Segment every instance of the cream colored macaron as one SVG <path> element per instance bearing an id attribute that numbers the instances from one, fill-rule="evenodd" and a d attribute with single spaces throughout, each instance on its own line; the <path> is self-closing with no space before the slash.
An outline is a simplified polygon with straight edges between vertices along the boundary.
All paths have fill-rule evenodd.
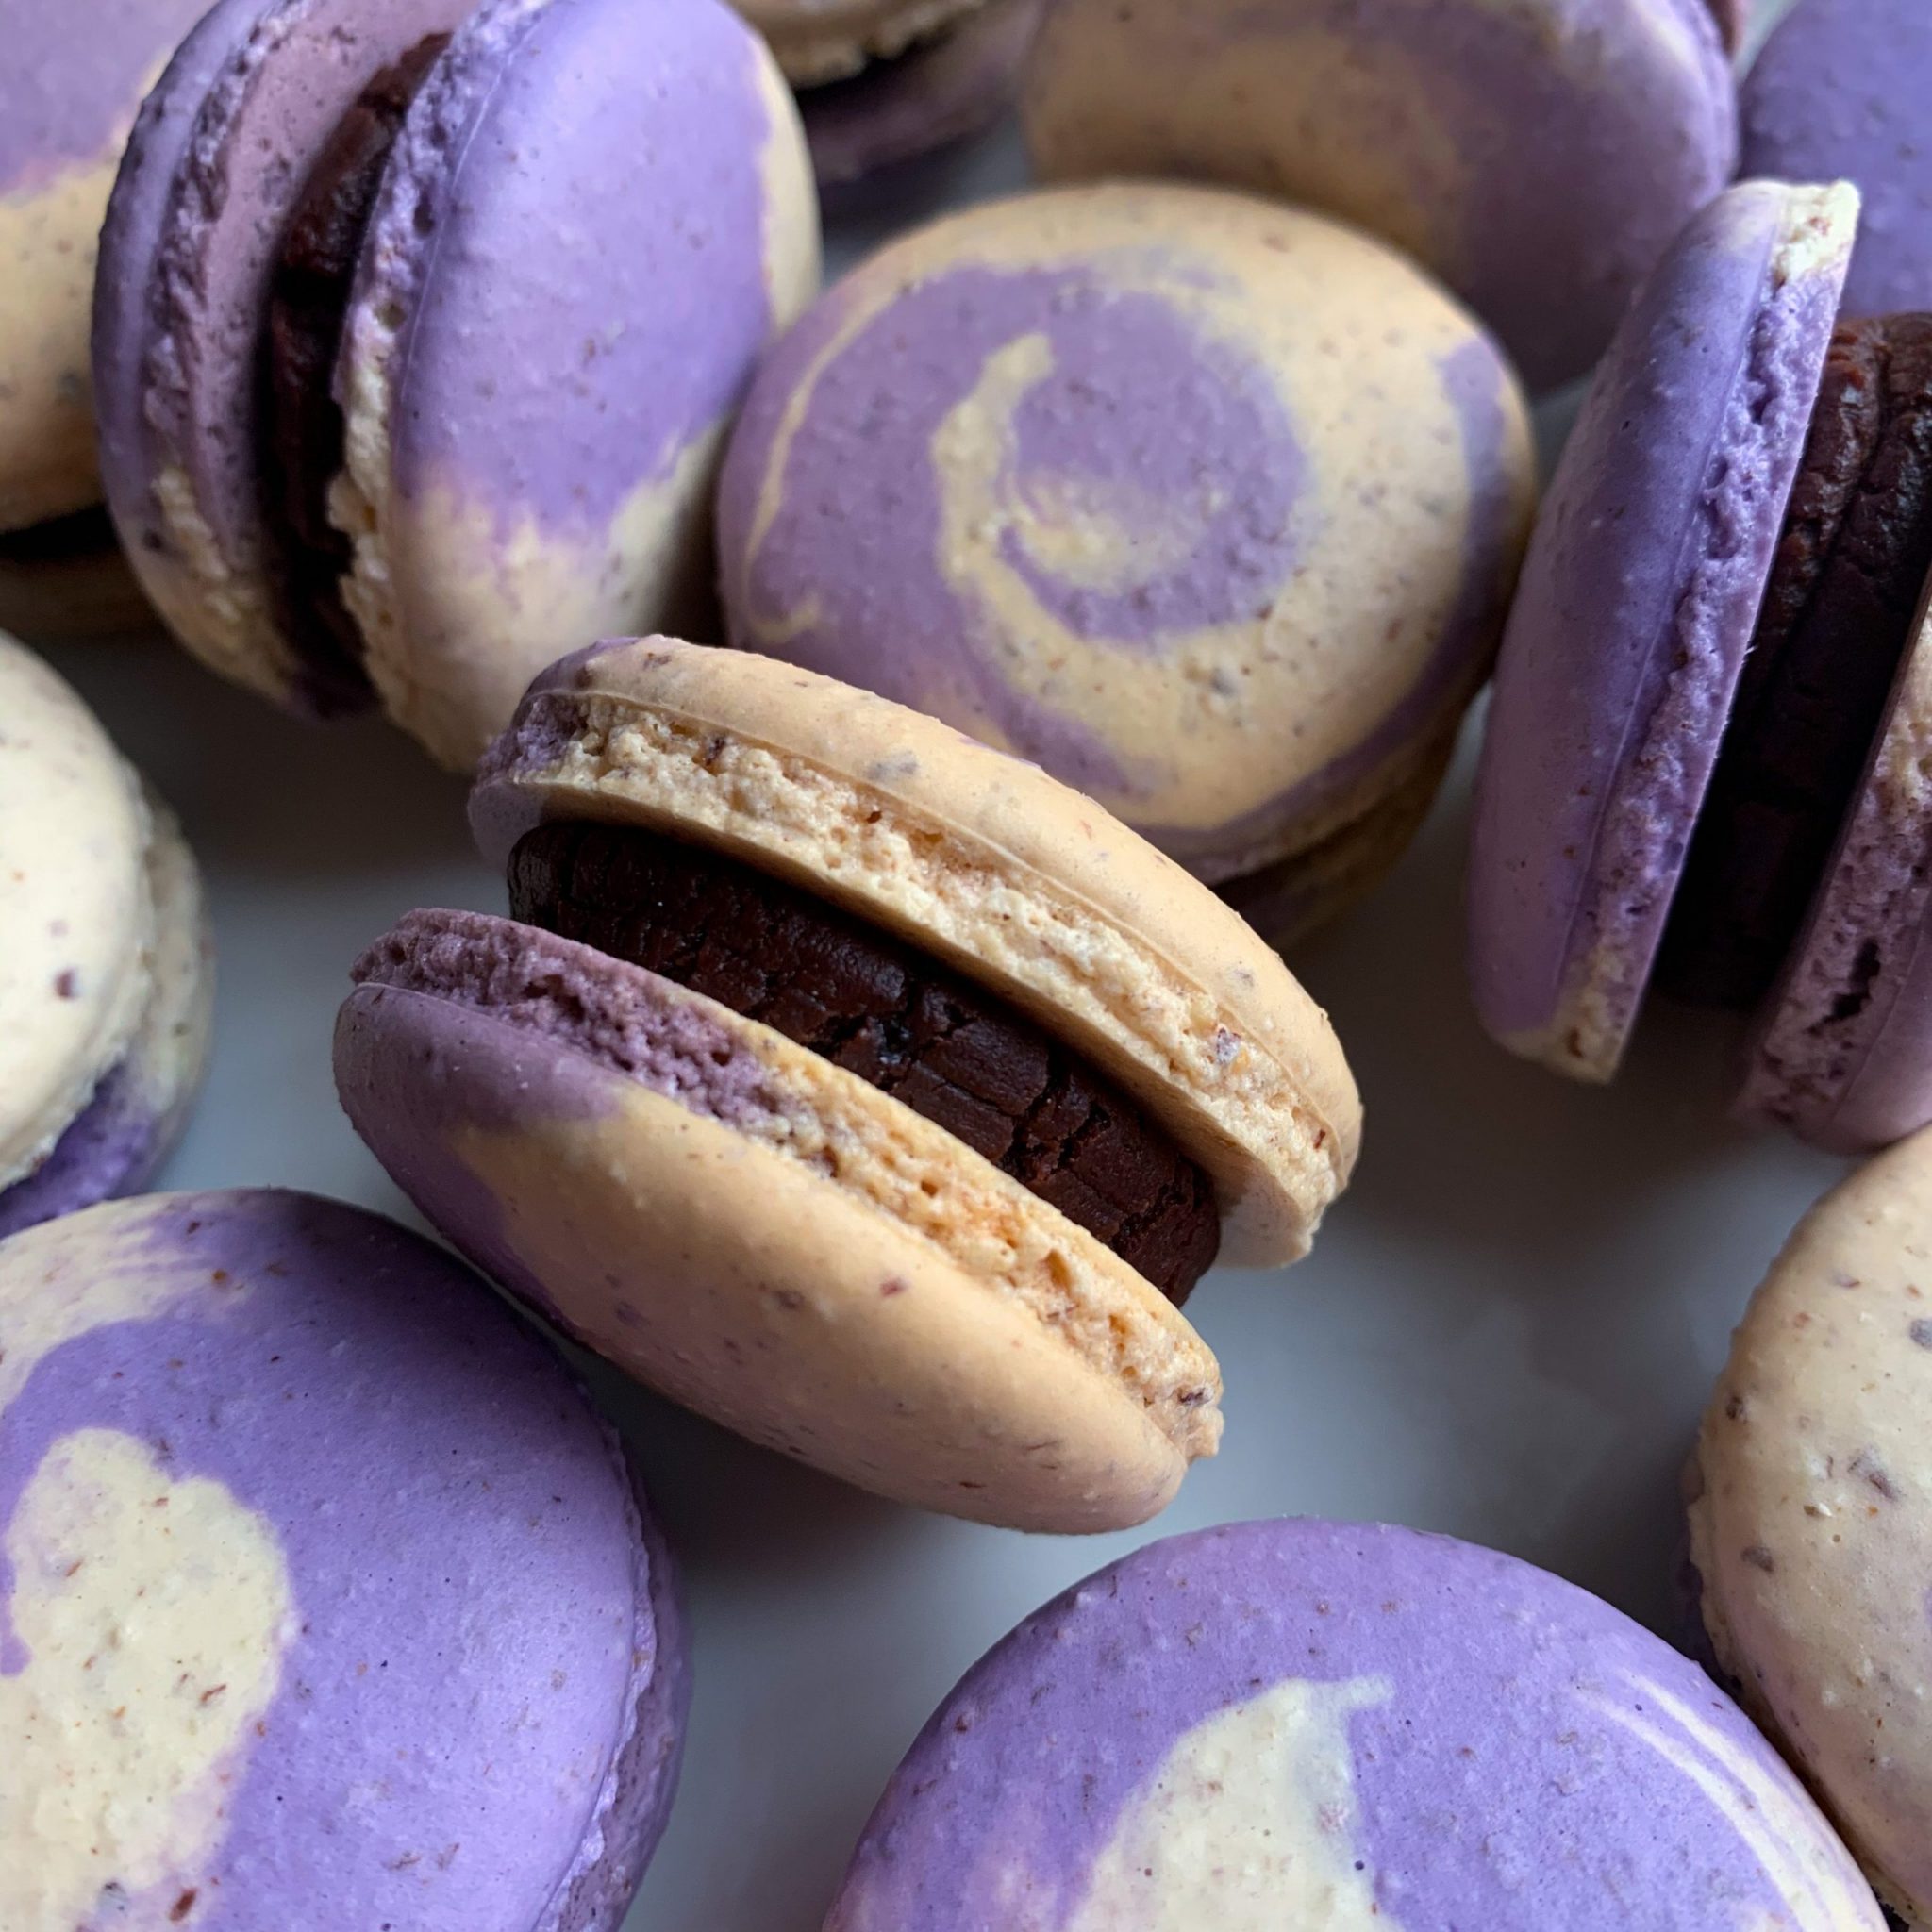
<path id="1" fill-rule="evenodd" d="M 1244 923 L 1176 865 L 1049 775 L 896 705 L 769 659 L 658 639 L 596 647 L 544 675 L 486 761 L 471 810 L 485 853 L 508 863 L 514 919 L 418 912 L 366 955 L 337 1028 L 337 1082 L 354 1124 L 426 1215 L 508 1286 L 641 1378 L 735 1428 L 885 1494 L 1015 1527 L 1116 1528 L 1152 1516 L 1220 1438 L 1219 1369 L 1177 1305 L 1214 1256 L 1265 1265 L 1297 1258 L 1355 1164 L 1361 1111 L 1327 1019 Z"/>
<path id="2" fill-rule="evenodd" d="M 1924 1132 L 1874 1159 L 1822 1201 L 1803 1222 L 1753 1300 L 1703 1423 L 1690 1524 L 1704 1624 L 1717 1658 L 1747 1706 L 1817 1790 L 1885 1900 L 1914 1926 L 1932 1924 L 1932 1132 Z"/>

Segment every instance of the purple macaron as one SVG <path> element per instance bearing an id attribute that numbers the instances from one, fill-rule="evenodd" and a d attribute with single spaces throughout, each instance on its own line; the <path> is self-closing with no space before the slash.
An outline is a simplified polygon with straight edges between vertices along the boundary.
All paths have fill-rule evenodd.
<path id="1" fill-rule="evenodd" d="M 1407 1529 L 1283 1520 L 1212 1529 L 1156 1543 L 1076 1586 L 996 1645 L 939 1709 L 892 1778 L 862 1839 L 827 1932 L 1063 1932 L 1479 1927 L 1493 1932 L 1617 1926 L 1680 1932 L 1736 1926 L 1780 1932 L 1880 1932 L 1880 1909 L 1851 1858 L 1791 1772 L 1696 1666 L 1598 1599 L 1513 1557 Z"/>
<path id="2" fill-rule="evenodd" d="M 108 217 L 94 339 L 105 478 L 116 521 L 154 601 L 183 641 L 216 669 L 296 708 L 327 714 L 379 704 L 447 764 L 471 765 L 557 641 L 702 612 L 708 591 L 708 493 L 721 438 L 761 347 L 816 284 L 818 241 L 808 168 L 794 109 L 765 49 L 721 0 L 221 0 L 143 108 Z"/>
<path id="3" fill-rule="evenodd" d="M 142 1198 L 54 1222 L 0 1244 L 0 1718 L 9 1740 L 8 1774 L 42 1802 L 0 1806 L 0 1921 L 11 1927 L 122 1924 L 266 1932 L 316 1923 L 422 1932 L 615 1932 L 662 1828 L 676 1775 L 689 1684 L 675 1572 L 618 1443 L 556 1359 L 445 1253 L 374 1215 L 300 1193 L 243 1191 Z"/>
<path id="4" fill-rule="evenodd" d="M 1597 378 L 1548 495 L 1506 636 L 1478 784 L 1470 898 L 1470 970 L 1483 1024 L 1506 1045 L 1580 1079 L 1608 1079 L 1624 1051 L 1647 987 L 1757 1015 L 1740 1111 L 1845 1152 L 1885 1144 L 1932 1119 L 1932 978 L 1919 970 L 1932 823 L 1918 751 L 1932 724 L 1923 605 L 1932 560 L 1932 318 L 1913 313 L 1847 322 L 1838 312 L 1857 224 L 1857 192 L 1759 182 L 1735 188 L 1692 223 L 1641 295 Z"/>

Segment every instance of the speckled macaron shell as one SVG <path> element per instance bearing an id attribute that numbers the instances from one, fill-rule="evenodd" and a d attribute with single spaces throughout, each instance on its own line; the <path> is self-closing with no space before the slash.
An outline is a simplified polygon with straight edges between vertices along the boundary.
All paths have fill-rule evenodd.
<path id="1" fill-rule="evenodd" d="M 445 763 L 470 768 L 559 643 L 688 620 L 710 594 L 710 503 L 724 433 L 766 341 L 816 292 L 820 258 L 816 198 L 795 108 L 763 45 L 720 0 L 492 0 L 460 33 L 411 111 L 373 217 L 337 379 L 349 417 L 349 472 L 338 510 L 358 552 L 346 597 L 367 639 L 370 672 L 391 714 Z"/>
<path id="2" fill-rule="evenodd" d="M 522 833 L 549 817 L 590 817 L 654 826 L 756 864 L 897 934 L 1011 1002 L 1140 1101 L 1215 1182 L 1224 1218 L 1223 1259 L 1264 1265 L 1295 1259 L 1352 1171 L 1360 1137 L 1360 1101 L 1328 1019 L 1246 924 L 1194 879 L 1091 802 L 1046 774 L 908 708 L 795 666 L 658 638 L 606 644 L 563 660 L 539 680 L 482 770 L 472 796 L 471 821 L 486 856 L 503 861 Z"/>
<path id="3" fill-rule="evenodd" d="M 1009 1527 L 1072 1533 L 1126 1527 L 1164 1507 L 1194 1458 L 1213 1454 L 1221 1432 L 1219 1368 L 1183 1315 L 1128 1265 L 1044 1201 L 897 1100 L 772 1030 L 633 966 L 517 923 L 472 913 L 415 913 L 367 956 L 336 1031 L 337 1089 L 355 1127 L 423 1211 L 471 1257 L 540 1313 L 660 1391 L 755 1440 L 884 1496 Z"/>
<path id="4" fill-rule="evenodd" d="M 1820 1794 L 1887 1901 L 1915 1926 L 1932 1923 L 1932 1137 L 1920 1134 L 1870 1163 L 1825 1198 L 1800 1225 L 1749 1307 L 1704 1421 L 1690 1527 L 1705 1624 L 1719 1661 L 1744 1701 Z"/>
<path id="5" fill-rule="evenodd" d="M 870 61 L 893 58 L 918 42 L 938 35 L 991 0 L 734 0 L 739 9 L 768 43 L 786 79 L 796 86 L 808 86 L 853 75 Z"/>
<path id="6" fill-rule="evenodd" d="M 1924 97 L 1932 77 L 1932 12 L 1916 0 L 1800 0 L 1774 30 L 1742 84 L 1743 160 L 1746 172 L 1797 180 L 1848 178 L 1860 189 L 1865 208 L 1845 290 L 1846 311 L 1858 317 L 1932 309 L 1932 146 L 1924 138 Z"/>
<path id="7" fill-rule="evenodd" d="M 88 345 L 96 242 L 122 149 L 143 95 L 207 0 L 93 0 L 83 15 L 37 0 L 12 0 L 0 14 L 7 61 L 4 93 L 0 93 L 0 533 L 81 509 L 98 497 Z"/>
<path id="8" fill-rule="evenodd" d="M 337 1924 L 426 1932 L 615 1932 L 660 1828 L 675 1782 L 688 1687 L 673 1572 L 617 1443 L 554 1357 L 446 1254 L 375 1215 L 296 1193 L 247 1191 L 143 1198 L 52 1223 L 0 1244 L 1 1698 L 18 1804 L 0 1800 L 0 1922 L 18 1928 L 108 1923 L 265 1928 L 312 1924 L 320 1899 Z"/>
<path id="9" fill-rule="evenodd" d="M 1698 1668 L 1605 1603 L 1511 1557 L 1402 1529 L 1288 1520 L 1210 1529 L 1157 1542 L 1074 1587 L 996 1645 L 940 1707 L 892 1778 L 863 1837 L 826 1932 L 975 1932 L 993 1924 L 1080 1932 L 1446 1927 L 1508 1932 L 1625 1925 L 1656 1932 L 1881 1932 L 1880 1911 L 1857 1868 L 1794 1775 Z"/>
<path id="10" fill-rule="evenodd" d="M 1731 177 L 1737 158 L 1736 88 L 1706 0 L 1153 0 L 1123 9 L 1114 0 L 1057 0 L 1037 46 L 1022 102 L 1036 169 L 1044 179 L 1179 175 L 1222 181 L 1330 213 L 1384 238 L 1430 268 L 1497 331 L 1535 389 L 1580 375 L 1601 353 L 1632 293 L 1686 220 Z"/>
<path id="11" fill-rule="evenodd" d="M 1856 191 L 1750 182 L 1729 191 L 1691 222 L 1639 297 L 1597 375 L 1546 497 L 1503 642 L 1477 783 L 1469 898 L 1470 967 L 1477 1012 L 1504 1045 L 1579 1079 L 1609 1079 L 1631 1033 L 1736 691 L 1815 402 L 1857 224 Z"/>
<path id="12" fill-rule="evenodd" d="M 897 699 L 1046 767 L 1210 880 L 1239 875 L 1316 843 L 1368 810 L 1457 715 L 1487 671 L 1528 524 L 1534 475 L 1525 408 L 1512 375 L 1486 334 L 1430 281 L 1380 244 L 1320 218 L 1218 190 L 1138 184 L 1041 192 L 955 214 L 891 245 L 828 293 L 764 363 L 733 437 L 720 491 L 720 569 L 734 641 Z"/>

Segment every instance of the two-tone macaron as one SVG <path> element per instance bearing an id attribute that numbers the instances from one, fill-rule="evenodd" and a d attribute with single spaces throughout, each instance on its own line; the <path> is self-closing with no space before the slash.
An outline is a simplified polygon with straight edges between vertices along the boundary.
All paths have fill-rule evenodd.
<path id="1" fill-rule="evenodd" d="M 1063 1932 L 1479 1927 L 1485 1932 L 1641 1926 L 1645 1932 L 1882 1932 L 1871 1889 L 1803 1787 L 1737 1708 L 1691 1662 L 1602 1602 L 1545 1573 L 1495 1552 L 1397 1528 L 1286 1520 L 1216 1528 L 1155 1543 L 1079 1584 L 997 1644 L 940 1707 L 892 1778 L 861 1841 L 826 1932 L 971 1932 L 1025 1924 Z"/>
<path id="2" fill-rule="evenodd" d="M 1175 185 L 1128 184 L 1035 192 L 952 215 L 894 242 L 841 282 L 785 337 L 762 365 L 727 452 L 720 493 L 719 566 L 733 641 L 894 698 L 1044 766 L 1232 896 L 1269 940 L 1283 944 L 1371 883 L 1399 855 L 1431 799 L 1467 703 L 1488 672 L 1526 532 L 1535 481 L 1524 402 L 1510 368 L 1479 325 L 1407 260 L 1349 228 L 1253 197 Z"/>
<path id="3" fill-rule="evenodd" d="M 196 867 L 173 817 L 117 751 L 79 696 L 39 658 L 0 635 L 0 1235 L 141 1187 L 175 1143 L 200 1079 L 209 1041 L 213 956 Z"/>
<path id="4" fill-rule="evenodd" d="M 1383 237 L 1425 264 L 1493 327 L 1539 391 L 1584 373 L 1607 343 L 1629 297 L 1686 220 L 1730 179 L 1738 155 L 1738 95 L 1719 27 L 1702 0 L 1054 0 L 1022 90 L 1026 133 L 1038 174 L 1046 181 L 1171 175 L 1224 182 L 1320 210 Z"/>
<path id="5" fill-rule="evenodd" d="M 242 1191 L 151 1197 L 100 1207 L 0 1242 L 0 1725 L 8 1742 L 0 1792 L 0 1920 L 13 1932 L 124 1925 L 278 1932 L 317 1923 L 423 1932 L 616 1932 L 662 1828 L 676 1778 L 689 1687 L 684 1635 L 672 1564 L 621 1447 L 556 1358 L 448 1254 L 373 1214 L 298 1193 Z"/>
<path id="6" fill-rule="evenodd" d="M 107 219 L 93 349 L 105 478 L 116 521 L 151 596 L 181 641 L 220 672 L 296 708 L 328 714 L 378 702 L 445 763 L 471 766 L 558 642 L 688 615 L 708 597 L 710 490 L 721 439 L 762 345 L 816 286 L 818 222 L 794 108 L 760 42 L 718 0 L 222 0 L 188 42 L 142 111 Z"/>
<path id="7" fill-rule="evenodd" d="M 1919 1135 L 1877 1158 L 1825 1198 L 1800 1225 L 1749 1307 L 1705 1417 L 1691 1484 L 1691 1557 L 1704 1628 L 1720 1672 L 1821 1796 L 1883 1897 L 1913 1927 L 1932 1924 L 1932 1274 L 1926 1231 L 1932 1224 L 1932 1137 Z"/>
<path id="8" fill-rule="evenodd" d="M 513 916 L 417 911 L 368 951 L 337 1024 L 336 1083 L 354 1126 L 432 1223 L 511 1291 L 645 1382 L 750 1437 L 886 1495 L 1008 1525 L 1068 1531 L 1123 1526 L 1157 1512 L 1221 1436 L 1219 1367 L 1177 1305 L 1216 1255 L 1264 1265 L 1298 1257 L 1356 1160 L 1360 1104 L 1328 1021 L 1243 922 L 1185 872 L 1049 775 L 888 701 L 757 656 L 656 640 L 610 644 L 564 659 L 540 680 L 482 768 L 471 815 L 485 855 L 508 866 Z"/>
<path id="9" fill-rule="evenodd" d="M 1546 498 L 1504 643 L 1478 784 L 1470 898 L 1470 965 L 1482 1021 L 1504 1044 L 1582 1079 L 1613 1074 L 1654 973 L 1668 991 L 1755 1013 L 1740 1111 L 1845 1152 L 1885 1144 L 1932 1119 L 1932 954 L 1920 944 L 1932 912 L 1932 807 L 1924 751 L 1932 718 L 1925 591 L 1932 568 L 1932 316 L 1840 321 L 1840 295 L 1857 220 L 1855 191 L 1753 183 L 1734 189 L 1693 222 L 1641 298 L 1598 377 Z"/>

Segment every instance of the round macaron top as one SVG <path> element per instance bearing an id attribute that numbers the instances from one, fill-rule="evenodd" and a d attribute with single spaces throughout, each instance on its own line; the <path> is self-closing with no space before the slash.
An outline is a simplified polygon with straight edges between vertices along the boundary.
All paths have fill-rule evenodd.
<path id="1" fill-rule="evenodd" d="M 918 41 L 934 36 L 992 0 L 734 0 L 740 11 L 766 41 L 786 78 L 795 85 L 808 85 L 852 75 L 869 61 L 896 57 Z"/>
<path id="2" fill-rule="evenodd" d="M 54 1143 L 126 1046 L 150 989 L 147 951 L 153 940 L 154 909 L 145 864 L 150 824 L 139 780 L 77 694 L 42 662 L 11 640 L 0 636 L 0 1190 L 22 1176 Z"/>
<path id="3" fill-rule="evenodd" d="M 1702 1613 L 1719 1660 L 1830 1809 L 1887 1901 L 1916 1925 L 1932 1920 L 1932 1287 L 1924 1231 L 1932 1222 L 1932 1137 L 1922 1133 L 1870 1163 L 1820 1203 L 1803 1222 L 1753 1300 L 1705 1417 L 1698 1456 L 1701 1493 L 1691 1506 L 1692 1557 L 1702 1583 Z"/>
<path id="4" fill-rule="evenodd" d="M 1158 0 L 1124 10 L 1111 0 L 1058 0 L 1032 58 L 1024 102 L 1029 145 L 1043 178 L 1180 175 L 1224 181 L 1331 213 L 1388 240 L 1433 270 L 1496 330 L 1536 389 L 1579 375 L 1602 351 L 1633 291 L 1686 220 L 1732 176 L 1737 154 L 1736 87 L 1706 0 L 1277 0 L 1259 9 L 1243 0 Z"/>
<path id="5" fill-rule="evenodd" d="M 1847 313 L 1863 316 L 1932 308 L 1932 150 L 1923 137 L 1923 99 L 1932 70 L 1932 12 L 1916 0 L 1799 0 L 1772 34 L 1742 84 L 1743 164 L 1747 173 L 1795 180 L 1848 178 L 1859 188 L 1864 204 L 1860 233 L 1844 291 Z"/>
<path id="6" fill-rule="evenodd" d="M 472 822 L 485 854 L 500 863 L 525 831 L 550 817 L 595 818 L 655 826 L 775 874 L 907 940 L 994 991 L 1087 1058 L 1141 1105 L 1214 1179 L 1224 1217 L 1224 1258 L 1274 1263 L 1297 1257 L 1352 1170 L 1361 1131 L 1359 1099 L 1330 1024 L 1275 956 L 1213 894 L 1095 805 L 1039 770 L 902 707 L 795 666 L 658 638 L 605 644 L 562 660 L 540 679 L 486 761 L 471 801 Z"/>
<path id="7" fill-rule="evenodd" d="M 720 567 L 734 641 L 898 700 L 1040 763 L 1209 878 L 1251 871 L 1357 817 L 1391 769 L 1454 718 L 1486 670 L 1526 529 L 1534 479 L 1525 408 L 1512 375 L 1487 336 L 1425 277 L 1380 244 L 1315 216 L 1215 190 L 1140 184 L 1040 192 L 952 215 L 890 245 L 828 293 L 765 360 L 734 435 L 720 491 Z"/>
<path id="8" fill-rule="evenodd" d="M 1597 375 L 1546 496 L 1506 632 L 1478 778 L 1470 889 L 1470 962 L 1475 1003 L 1486 1026 L 1507 1045 L 1580 1078 L 1608 1078 L 1633 1027 L 1756 623 L 1820 384 L 1857 215 L 1855 191 L 1751 182 L 1729 191 L 1693 219 L 1641 293 Z"/>
<path id="9" fill-rule="evenodd" d="M 827 1932 L 964 1932 L 992 1923 L 1097 1932 L 1118 1927 L 1479 1927 L 1497 1932 L 1621 1924 L 1699 1932 L 1720 1925 L 1803 1932 L 1879 1932 L 1881 1916 L 1858 1872 L 1794 1776 L 1697 1667 L 1596 1598 L 1505 1555 L 1400 1529 L 1289 1520 L 1216 1528 L 1155 1543 L 1075 1587 L 997 1644 L 941 1707 L 894 1775 L 863 1838 Z"/>
<path id="10" fill-rule="evenodd" d="M 685 1698 L 684 1663 L 666 1556 L 645 1524 L 620 1449 L 556 1360 L 440 1249 L 361 1211 L 298 1194 L 247 1191 L 129 1201 L 47 1224 L 0 1245 L 0 1695 L 21 1804 L 0 1803 L 0 1918 L 10 1926 L 181 1923 L 223 1932 L 308 1923 L 321 1897 L 341 1924 L 459 1932 L 614 1932 L 669 1804 Z"/>

